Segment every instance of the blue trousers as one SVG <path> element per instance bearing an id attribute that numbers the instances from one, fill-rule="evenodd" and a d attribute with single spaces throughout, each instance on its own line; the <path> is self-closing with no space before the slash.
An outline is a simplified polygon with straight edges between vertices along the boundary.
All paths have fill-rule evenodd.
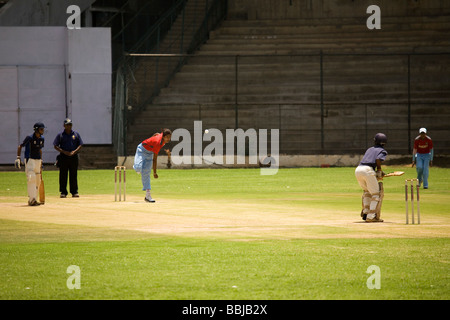
<path id="1" fill-rule="evenodd" d="M 144 191 L 151 190 L 150 176 L 152 168 L 153 158 L 153 152 L 147 150 L 143 147 L 142 143 L 138 145 L 135 156 L 134 161 L 133 169 L 141 175 L 141 179 Z"/>
<path id="2" fill-rule="evenodd" d="M 428 188 L 429 167 L 430 159 L 430 154 L 423 154 L 417 153 L 416 162 L 417 179 L 418 179 L 421 184 L 423 181 L 423 186 L 424 188 Z"/>

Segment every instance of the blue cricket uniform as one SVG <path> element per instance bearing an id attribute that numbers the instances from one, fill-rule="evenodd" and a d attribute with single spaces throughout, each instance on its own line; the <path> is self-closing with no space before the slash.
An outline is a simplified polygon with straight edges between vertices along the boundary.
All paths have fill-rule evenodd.
<path id="1" fill-rule="evenodd" d="M 31 135 L 26 137 L 23 141 L 21 145 L 23 147 L 25 147 L 24 156 L 25 160 L 32 159 L 40 160 L 41 158 L 41 150 L 44 146 L 44 142 L 45 140 L 43 136 L 37 137 L 34 133 Z"/>
<path id="2" fill-rule="evenodd" d="M 385 160 L 388 153 L 387 152 L 384 148 L 378 145 L 375 146 L 370 148 L 369 148 L 364 155 L 362 161 L 361 159 L 360 165 L 364 165 L 369 166 L 376 170 L 376 160 L 378 159 L 382 161 L 384 161 Z"/>
<path id="3" fill-rule="evenodd" d="M 63 131 L 55 137 L 53 144 L 54 146 L 58 146 L 62 149 L 66 151 L 73 151 L 79 147 L 77 146 L 83 145 L 83 142 L 78 132 L 73 131 L 72 130 L 70 134 L 68 134 L 64 131 Z"/>
<path id="4" fill-rule="evenodd" d="M 35 132 L 25 138 L 20 146 L 25 148 L 24 155 L 25 171 L 27 178 L 27 189 L 29 198 L 28 203 L 30 205 L 36 205 L 37 203 L 36 199 L 40 185 L 41 181 L 41 171 L 42 165 L 41 154 L 41 150 L 44 146 L 44 136 L 37 137 Z"/>
<path id="5" fill-rule="evenodd" d="M 59 175 L 59 179 L 60 191 L 61 195 L 67 195 L 68 193 L 67 186 L 68 178 L 69 176 L 69 182 L 70 192 L 73 196 L 78 194 L 78 183 L 77 179 L 78 163 L 78 153 L 72 156 L 68 156 L 60 152 L 58 159 L 58 165 L 60 170 Z M 78 132 L 72 130 L 68 135 L 65 130 L 56 136 L 54 140 L 53 145 L 58 147 L 65 151 L 71 152 L 77 149 L 81 145 L 83 145 L 83 142 Z"/>

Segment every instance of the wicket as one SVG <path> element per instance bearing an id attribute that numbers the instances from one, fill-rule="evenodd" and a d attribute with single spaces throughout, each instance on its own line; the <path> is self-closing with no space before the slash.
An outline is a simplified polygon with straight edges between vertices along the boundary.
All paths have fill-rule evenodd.
<path id="1" fill-rule="evenodd" d="M 119 189 L 119 201 L 122 201 L 122 190 L 123 188 L 123 196 L 124 200 L 123 201 L 126 201 L 126 167 L 124 166 L 115 166 L 115 201 L 117 201 L 117 186 Z M 122 171 L 123 173 L 123 183 L 122 180 Z M 119 175 L 119 179 L 117 179 L 117 175 Z"/>
<path id="2" fill-rule="evenodd" d="M 420 187 L 418 179 L 406 179 L 405 182 L 405 194 L 406 216 L 406 224 L 409 224 L 409 213 L 408 206 L 409 208 L 408 201 L 408 189 L 410 185 L 411 195 L 411 208 L 412 220 L 412 224 L 415 224 L 414 203 L 414 186 L 416 187 L 417 201 L 416 199 L 417 207 L 417 223 L 420 224 L 420 209 L 419 202 L 420 204 L 419 191 Z"/>

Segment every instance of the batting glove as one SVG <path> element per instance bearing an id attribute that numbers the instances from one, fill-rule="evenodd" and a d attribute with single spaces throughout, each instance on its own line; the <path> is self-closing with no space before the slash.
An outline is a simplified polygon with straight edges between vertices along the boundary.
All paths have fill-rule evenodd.
<path id="1" fill-rule="evenodd" d="M 21 162 L 20 157 L 16 157 L 18 158 L 15 160 L 15 168 L 20 169 L 21 167 Z"/>
<path id="2" fill-rule="evenodd" d="M 380 170 L 381 171 L 377 171 L 376 174 L 377 179 L 379 179 L 379 180 L 383 178 L 384 174 L 384 172 Z"/>

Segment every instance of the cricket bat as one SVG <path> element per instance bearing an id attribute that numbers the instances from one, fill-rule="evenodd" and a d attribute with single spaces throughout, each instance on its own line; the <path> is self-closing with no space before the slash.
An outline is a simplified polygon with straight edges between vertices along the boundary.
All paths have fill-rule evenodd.
<path id="1" fill-rule="evenodd" d="M 41 175 L 41 181 L 39 187 L 39 201 L 41 205 L 45 203 L 45 191 L 44 182 L 42 177 L 42 173 Z"/>
<path id="2" fill-rule="evenodd" d="M 385 177 L 400 176 L 404 174 L 404 172 L 402 171 L 396 171 L 394 172 L 388 173 L 383 176 L 383 178 Z"/>

